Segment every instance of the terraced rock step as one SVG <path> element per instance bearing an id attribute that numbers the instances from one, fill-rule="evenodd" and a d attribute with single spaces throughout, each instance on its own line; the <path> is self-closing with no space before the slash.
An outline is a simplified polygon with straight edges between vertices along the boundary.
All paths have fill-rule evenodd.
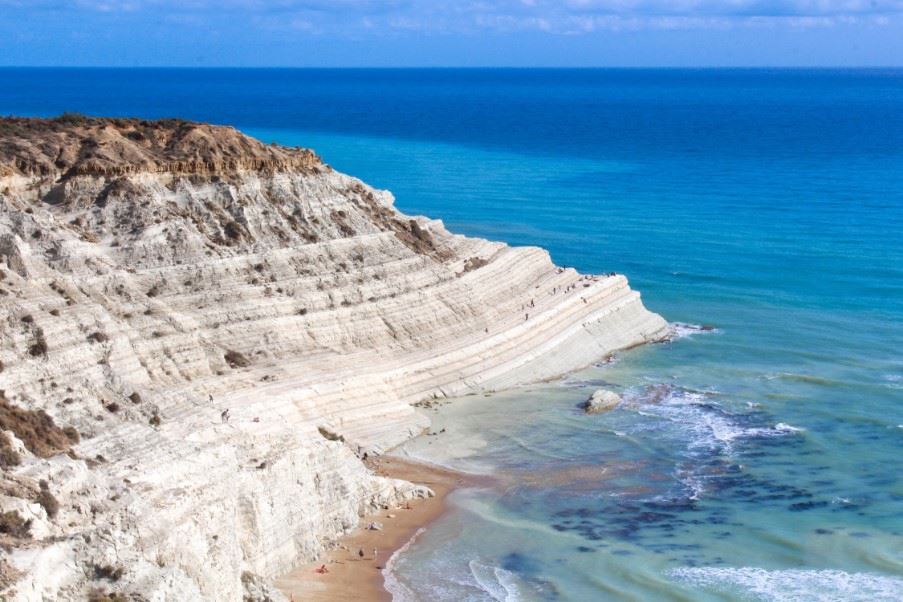
<path id="1" fill-rule="evenodd" d="M 590 276 L 554 266 L 545 251 L 453 235 L 439 221 L 403 215 L 393 207 L 393 197 L 327 167 L 312 151 L 263 144 L 229 128 L 172 120 L 156 122 L 69 117 L 57 120 L 0 119 L 0 387 L 9 403 L 30 411 L 45 411 L 60 428 L 76 428 L 81 438 L 69 456 L 35 457 L 12 432 L 6 434 L 21 463 L 4 470 L 0 509 L 30 521 L 27 537 L 8 538 L 10 584 L 0 595 L 11 600 L 82 599 L 93 588 L 160 599 L 239 600 L 248 594 L 243 584 L 268 579 L 317 556 L 328 543 L 351 528 L 367 509 L 428 493 L 424 488 L 371 474 L 359 460 L 365 454 L 381 453 L 426 429 L 429 420 L 411 405 L 434 398 L 503 388 L 562 375 L 615 351 L 668 336 L 667 322 L 645 309 L 622 275 Z M 42 480 L 61 505 L 54 518 L 33 498 Z"/>

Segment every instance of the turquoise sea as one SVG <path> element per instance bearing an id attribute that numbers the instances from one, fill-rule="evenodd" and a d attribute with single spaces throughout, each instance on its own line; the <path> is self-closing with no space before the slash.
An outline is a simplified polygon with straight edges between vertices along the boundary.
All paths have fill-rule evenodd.
<path id="1" fill-rule="evenodd" d="M 265 140 L 313 147 L 333 166 L 395 193 L 400 209 L 441 218 L 456 232 L 548 248 L 556 261 L 588 272 L 623 271 L 649 307 L 684 327 L 674 342 L 636 349 L 562 380 L 503 393 L 452 400 L 432 415 L 436 433 L 405 445 L 404 453 L 498 478 L 493 486 L 454 492 L 450 511 L 392 559 L 387 578 L 398 600 L 902 600 L 903 591 L 903 70 L 55 70 L 0 69 L 0 113 L 50 115 L 66 111 L 151 117 L 175 115 L 231 124 Z M 601 386 L 620 391 L 625 401 L 609 414 L 585 417 L 576 405 Z M 691 327 L 712 324 L 711 333 Z"/>

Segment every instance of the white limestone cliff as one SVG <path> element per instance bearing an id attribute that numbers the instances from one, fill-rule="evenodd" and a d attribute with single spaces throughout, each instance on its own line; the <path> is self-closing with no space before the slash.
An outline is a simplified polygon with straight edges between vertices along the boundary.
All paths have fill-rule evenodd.
<path id="1" fill-rule="evenodd" d="M 0 385 L 7 406 L 48 413 L 57 426 L 73 426 L 81 435 L 69 454 L 32 453 L 13 430 L 6 434 L 22 461 L 3 469 L 0 512 L 15 512 L 31 521 L 29 537 L 2 536 L 10 551 L 0 566 L 0 596 L 10 600 L 83 599 L 90 592 L 137 595 L 146 600 L 262 600 L 265 580 L 313 559 L 370 508 L 429 493 L 424 487 L 371 475 L 359 456 L 383 452 L 420 433 L 429 423 L 411 404 L 428 399 L 498 389 L 554 377 L 590 364 L 611 352 L 664 338 L 669 328 L 662 318 L 646 310 L 623 276 L 586 276 L 554 266 L 545 251 L 453 235 L 439 221 L 399 214 L 390 195 L 331 169 L 309 151 L 264 145 L 228 128 L 180 122 L 87 119 L 79 121 L 4 120 L 0 127 Z M 60 507 L 52 519 L 36 500 L 42 479 Z"/>

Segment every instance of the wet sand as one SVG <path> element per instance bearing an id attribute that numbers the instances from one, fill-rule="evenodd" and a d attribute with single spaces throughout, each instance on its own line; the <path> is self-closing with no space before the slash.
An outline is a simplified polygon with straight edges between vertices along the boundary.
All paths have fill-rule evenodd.
<path id="1" fill-rule="evenodd" d="M 469 476 L 432 465 L 386 455 L 367 463 L 378 474 L 426 485 L 434 491 L 435 497 L 410 501 L 410 509 L 400 508 L 380 511 L 362 518 L 357 529 L 339 540 L 339 547 L 328 552 L 315 562 L 298 568 L 275 580 L 276 586 L 288 597 L 294 596 L 296 602 L 347 602 L 391 601 L 391 596 L 385 591 L 381 571 L 392 554 L 407 543 L 418 531 L 442 514 L 447 496 L 454 488 L 464 484 Z M 369 522 L 381 523 L 382 530 L 367 530 Z M 325 564 L 329 572 L 325 575 L 314 572 L 317 567 Z M 359 549 L 364 549 L 364 559 L 359 558 Z M 372 557 L 374 548 L 379 549 L 377 558 Z"/>

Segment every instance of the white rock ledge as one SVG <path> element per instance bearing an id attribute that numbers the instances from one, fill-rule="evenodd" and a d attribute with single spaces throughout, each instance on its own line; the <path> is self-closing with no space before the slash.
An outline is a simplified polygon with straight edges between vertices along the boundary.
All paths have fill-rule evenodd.
<path id="1" fill-rule="evenodd" d="M 426 399 L 493 390 L 555 377 L 589 364 L 614 351 L 665 338 L 669 327 L 661 317 L 646 310 L 623 276 L 594 277 L 555 267 L 545 251 L 453 235 L 439 221 L 405 216 L 394 209 L 392 196 L 324 166 L 247 170 L 233 164 L 227 172 L 124 169 L 35 175 L 14 171 L 0 179 L 1 388 L 15 405 L 47 411 L 59 425 L 73 425 L 83 434 L 74 459 L 62 454 L 45 460 L 26 453 L 22 465 L 3 472 L 6 489 L 0 511 L 23 507 L 13 491 L 45 479 L 62 508 L 52 521 L 29 499 L 35 537 L 18 542 L 5 560 L 17 576 L 0 597 L 9 600 L 82 600 L 91 589 L 141 595 L 147 600 L 239 600 L 261 596 L 267 580 L 317 556 L 329 542 L 356 526 L 361 515 L 370 509 L 428 493 L 423 487 L 371 475 L 357 456 L 385 451 L 424 431 L 429 420 L 410 405 Z M 117 581 L 97 576 L 96 565 L 123 568 Z M 38 330 L 46 341 L 47 355 L 30 354 Z M 246 367 L 225 361 L 226 352 L 238 353 Z"/>

